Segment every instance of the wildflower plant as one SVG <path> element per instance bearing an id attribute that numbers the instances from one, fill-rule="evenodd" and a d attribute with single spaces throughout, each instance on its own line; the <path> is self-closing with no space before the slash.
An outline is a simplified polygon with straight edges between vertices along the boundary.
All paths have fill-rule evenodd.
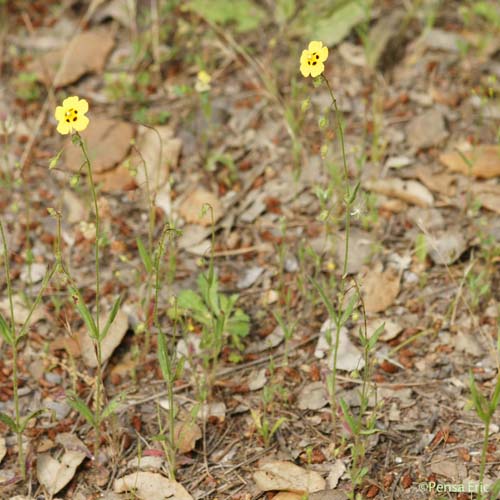
<path id="1" fill-rule="evenodd" d="M 104 405 L 106 399 L 103 381 L 103 368 L 102 343 L 112 324 L 118 312 L 121 301 L 120 295 L 115 301 L 105 324 L 100 323 L 100 247 L 102 243 L 99 210 L 96 187 L 93 178 L 92 166 L 85 143 L 79 132 L 86 129 L 91 121 L 85 116 L 89 108 L 87 101 L 72 95 L 64 100 L 62 106 L 57 106 L 54 116 L 58 122 L 57 131 L 63 135 L 72 134 L 72 142 L 81 149 L 84 159 L 91 198 L 94 210 L 95 250 L 95 316 L 91 313 L 73 279 L 62 260 L 60 247 L 57 252 L 59 268 L 68 279 L 69 285 L 69 290 L 76 308 L 83 320 L 93 344 L 96 357 L 95 392 L 93 409 L 75 393 L 68 393 L 68 402 L 73 409 L 77 410 L 94 429 L 95 436 L 94 455 L 98 452 L 100 440 L 101 424 L 114 413 L 115 409 L 123 398 L 123 394 L 119 394 L 106 405 Z"/>
<path id="2" fill-rule="evenodd" d="M 364 325 L 361 329 L 360 340 L 363 346 L 365 363 L 360 395 L 361 401 L 359 416 L 355 417 L 351 412 L 348 406 L 344 401 L 340 401 L 341 407 L 344 417 L 349 424 L 354 436 L 351 472 L 351 478 L 354 489 L 360 484 L 368 469 L 361 467 L 364 456 L 364 447 L 360 437 L 367 432 L 363 423 L 363 412 L 368 408 L 369 390 L 369 380 L 371 372 L 371 355 L 379 335 L 382 333 L 383 327 L 379 328 L 372 337 L 368 338 L 366 334 L 366 319 L 362 300 L 357 283 L 354 281 L 354 293 L 346 304 L 347 294 L 349 290 L 347 286 L 350 232 L 351 226 L 351 216 L 360 185 L 359 181 L 351 187 L 344 141 L 344 133 L 341 115 L 330 82 L 324 74 L 325 68 L 324 64 L 328 57 L 328 48 L 320 41 L 312 41 L 302 53 L 300 59 L 300 71 L 303 76 L 315 78 L 315 86 L 326 84 L 331 100 L 330 110 L 334 112 L 342 158 L 344 191 L 343 195 L 345 238 L 343 257 L 342 273 L 336 298 L 336 304 L 332 303 L 330 295 L 316 279 L 311 280 L 326 308 L 333 325 L 332 331 L 327 331 L 327 340 L 330 346 L 332 365 L 326 380 L 328 392 L 330 396 L 331 408 L 333 419 L 333 441 L 336 442 L 336 419 L 338 415 L 337 390 L 337 364 L 341 329 L 345 326 L 352 316 L 358 304 L 361 304 L 361 310 L 365 318 Z M 330 211 L 323 211 L 320 218 L 326 225 L 330 216 Z M 373 431 L 374 419 L 367 421 L 369 433 Z M 322 157 L 328 148 L 325 144 L 322 148 Z M 320 126 L 324 125 L 327 119 L 320 119 Z"/>
<path id="3" fill-rule="evenodd" d="M 212 239 L 210 260 L 207 273 L 200 273 L 197 282 L 199 293 L 192 290 L 184 290 L 179 293 L 175 306 L 168 311 L 169 316 L 175 320 L 182 316 L 190 318 L 201 325 L 201 341 L 200 346 L 203 352 L 203 367 L 206 372 L 205 381 L 201 393 L 210 396 L 219 363 L 219 357 L 227 337 L 231 340 L 232 346 L 241 351 L 243 347 L 242 338 L 248 335 L 250 327 L 248 315 L 241 309 L 236 307 L 236 303 L 239 298 L 238 294 L 225 295 L 219 291 L 219 283 L 216 275 L 214 263 L 215 227 L 212 207 L 206 203 L 202 209 L 210 211 L 212 219 Z"/>
<path id="4" fill-rule="evenodd" d="M 10 321 L 6 320 L 0 312 L 0 334 L 7 345 L 9 345 L 12 351 L 12 370 L 14 413 L 13 418 L 5 413 L 0 412 L 0 421 L 6 425 L 13 432 L 17 435 L 18 457 L 18 461 L 23 480 L 26 480 L 26 466 L 24 452 L 22 435 L 28 424 L 32 419 L 37 417 L 44 410 L 37 410 L 28 414 L 22 418 L 19 397 L 18 351 L 21 342 L 28 334 L 31 318 L 34 312 L 39 305 L 47 286 L 56 270 L 55 264 L 45 275 L 42 284 L 35 299 L 29 308 L 27 316 L 20 328 L 16 326 L 15 310 L 14 306 L 12 286 L 10 276 L 9 255 L 5 233 L 3 224 L 0 220 L 0 233 L 3 245 L 3 257 L 7 287 L 7 291 L 10 313 Z"/>

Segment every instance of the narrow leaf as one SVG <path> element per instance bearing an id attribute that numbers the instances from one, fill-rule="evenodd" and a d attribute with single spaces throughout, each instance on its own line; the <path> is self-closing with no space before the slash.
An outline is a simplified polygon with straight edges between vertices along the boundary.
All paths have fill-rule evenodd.
<path id="1" fill-rule="evenodd" d="M 121 295 L 119 295 L 115 301 L 109 317 L 108 318 L 106 323 L 103 329 L 100 333 L 100 340 L 102 341 L 105 337 L 108 332 L 110 327 L 114 320 L 118 312 L 119 308 L 121 304 Z"/>
<path id="2" fill-rule="evenodd" d="M 14 347 L 15 341 L 12 331 L 10 327 L 5 320 L 2 314 L 0 312 L 0 333 L 6 342 L 12 347 Z"/>
<path id="3" fill-rule="evenodd" d="M 17 433 L 18 431 L 16 422 L 9 416 L 6 414 L 2 412 L 0 412 L 0 421 L 2 422 L 10 428 L 12 432 L 13 432 Z"/>
<path id="4" fill-rule="evenodd" d="M 98 338 L 98 334 L 97 327 L 92 316 L 83 299 L 80 293 L 76 288 L 70 287 L 70 291 L 73 297 L 76 301 L 76 307 L 85 323 L 91 337 L 97 340 Z"/>
<path id="5" fill-rule="evenodd" d="M 149 253 L 145 247 L 140 237 L 136 237 L 136 241 L 140 257 L 145 268 L 148 274 L 152 274 L 151 273 L 153 269 L 153 263 L 151 257 Z"/>
<path id="6" fill-rule="evenodd" d="M 92 427 L 96 428 L 96 422 L 95 417 L 92 411 L 82 399 L 77 396 L 73 393 L 69 393 L 67 396 L 67 401 L 70 406 L 75 410 L 79 412 L 87 421 Z"/>
<path id="7" fill-rule="evenodd" d="M 121 392 L 113 398 L 112 399 L 106 406 L 102 412 L 101 416 L 101 420 L 108 418 L 111 415 L 115 412 L 117 408 L 120 404 L 124 400 L 126 395 L 125 392 Z"/>

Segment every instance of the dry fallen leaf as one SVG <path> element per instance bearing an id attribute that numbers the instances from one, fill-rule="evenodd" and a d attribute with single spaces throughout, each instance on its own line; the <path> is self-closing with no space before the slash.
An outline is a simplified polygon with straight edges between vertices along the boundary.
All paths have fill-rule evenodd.
<path id="1" fill-rule="evenodd" d="M 70 437 L 61 435 L 59 440 L 66 448 L 64 455 L 58 460 L 54 458 L 49 454 L 42 454 L 37 457 L 37 477 L 39 481 L 47 490 L 49 494 L 53 495 L 61 490 L 70 482 L 74 475 L 78 466 L 82 463 L 87 454 L 87 449 L 83 443 L 75 436 Z"/>
<path id="2" fill-rule="evenodd" d="M 479 178 L 490 178 L 500 176 L 500 146 L 496 145 L 479 145 L 472 150 L 461 153 L 455 151 L 441 154 L 439 160 L 453 172 L 459 172 L 465 175 L 472 175 Z"/>
<path id="3" fill-rule="evenodd" d="M 174 132 L 171 126 L 159 126 L 152 129 L 140 126 L 138 130 L 138 135 L 136 148 L 132 153 L 130 158 L 132 164 L 137 172 L 136 179 L 137 184 L 142 187 L 146 188 L 146 182 L 149 182 L 149 189 L 156 191 L 167 183 L 170 170 L 178 165 L 182 144 L 181 139 L 174 137 Z M 147 178 L 145 170 L 147 168 Z"/>
<path id="4" fill-rule="evenodd" d="M 370 180 L 365 181 L 364 186 L 367 190 L 371 191 L 391 197 L 394 197 L 409 203 L 424 207 L 432 206 L 434 202 L 434 198 L 432 194 L 424 185 L 417 181 L 413 180 L 403 180 L 399 178 L 384 178 L 386 179 Z"/>
<path id="5" fill-rule="evenodd" d="M 20 325 L 24 324 L 29 315 L 29 309 L 26 305 L 25 301 L 21 295 L 13 295 L 13 307 L 15 323 Z M 8 297 L 6 297 L 0 301 L 0 311 L 4 316 L 4 318 L 10 319 L 10 305 Z M 30 318 L 30 324 L 34 324 L 41 319 L 45 318 L 45 313 L 44 315 L 42 307 L 40 304 L 34 311 Z"/>
<path id="6" fill-rule="evenodd" d="M 340 479 L 346 470 L 346 467 L 343 461 L 338 458 L 332 466 L 327 478 L 327 482 L 330 489 L 336 488 Z"/>
<path id="7" fill-rule="evenodd" d="M 262 491 L 283 490 L 300 493 L 310 493 L 321 490 L 325 488 L 326 483 L 319 473 L 312 471 L 308 471 L 290 462 L 280 461 L 272 461 L 261 465 L 253 476 L 258 488 Z"/>
<path id="8" fill-rule="evenodd" d="M 130 123 L 107 118 L 93 116 L 90 120 L 89 126 L 81 134 L 86 143 L 88 152 L 92 165 L 92 171 L 96 174 L 100 174 L 111 169 L 120 163 L 126 156 L 131 146 L 131 142 L 134 136 L 134 128 Z M 82 153 L 79 147 L 72 144 L 69 138 L 64 151 L 64 161 L 68 169 L 74 172 L 79 171 L 83 161 Z"/>
<path id="9" fill-rule="evenodd" d="M 119 310 L 115 318 L 101 344 L 101 353 L 103 362 L 109 358 L 121 342 L 128 328 L 128 318 L 126 313 L 121 310 Z M 97 360 L 92 340 L 86 329 L 80 332 L 80 341 L 82 357 L 86 365 L 90 367 L 97 367 Z M 107 314 L 102 316 L 99 323 L 102 331 L 110 315 L 110 311 Z"/>
<path id="10" fill-rule="evenodd" d="M 436 109 L 431 109 L 411 119 L 406 128 L 407 140 L 411 147 L 417 150 L 423 149 L 438 145 L 449 136 L 445 123 L 443 113 Z"/>
<path id="11" fill-rule="evenodd" d="M 176 422 L 174 428 L 174 439 L 178 449 L 179 453 L 183 454 L 192 451 L 196 445 L 196 441 L 202 437 L 201 429 L 196 423 L 192 422 Z"/>
<path id="12" fill-rule="evenodd" d="M 500 214 L 500 184 L 479 183 L 475 183 L 472 187 L 472 192 L 475 199 L 481 203 L 481 206 L 485 208 L 498 214 Z"/>
<path id="13" fill-rule="evenodd" d="M 400 276 L 393 270 L 389 268 L 384 271 L 377 269 L 370 269 L 363 278 L 361 288 L 366 312 L 371 313 L 384 311 L 393 304 L 399 294 L 400 286 Z"/>
<path id="14" fill-rule="evenodd" d="M 116 479 L 114 483 L 114 492 L 119 493 L 133 490 L 138 498 L 145 500 L 193 500 L 192 496 L 186 491 L 184 487 L 175 481 L 170 480 L 158 473 L 140 471 L 120 478 Z"/>
<path id="15" fill-rule="evenodd" d="M 322 381 L 310 383 L 303 387 L 298 396 L 297 401 L 298 408 L 302 410 L 317 410 L 327 405 L 329 400 L 325 384 Z"/>
<path id="16" fill-rule="evenodd" d="M 339 339 L 337 359 L 337 369 L 342 370 L 351 371 L 364 368 L 364 361 L 361 353 L 358 349 L 352 342 L 349 337 L 347 328 L 341 327 L 339 334 Z M 320 359 L 330 352 L 330 355 L 327 361 L 327 366 L 332 366 L 334 353 L 327 340 L 327 332 L 330 331 L 333 345 L 335 341 L 335 326 L 333 321 L 329 319 L 322 324 L 319 338 L 315 350 L 314 354 L 316 358 Z"/>
<path id="17" fill-rule="evenodd" d="M 222 208 L 218 197 L 214 194 L 202 188 L 196 188 L 187 195 L 179 207 L 179 213 L 184 219 L 188 223 L 198 224 L 204 226 L 210 226 L 212 222 L 211 219 L 211 212 L 208 208 L 202 216 L 202 210 L 205 204 L 209 204 L 213 210 L 214 224 L 218 221 L 222 215 Z"/>
<path id="18" fill-rule="evenodd" d="M 38 79 L 50 85 L 54 79 L 54 87 L 63 87 L 76 81 L 84 75 L 90 73 L 100 73 L 104 68 L 108 56 L 114 45 L 114 38 L 109 30 L 99 29 L 77 34 L 64 48 L 51 51 L 34 60 L 28 67 L 29 71 L 34 72 Z"/>
<path id="19" fill-rule="evenodd" d="M 304 496 L 302 494 L 290 492 L 280 492 L 275 496 L 274 495 L 273 500 L 303 500 Z"/>
<path id="20" fill-rule="evenodd" d="M 425 240 L 429 255 L 435 264 L 448 265 L 456 261 L 464 252 L 467 248 L 467 243 L 465 238 L 461 229 L 457 227 L 449 227 L 446 231 L 436 235 L 426 234 L 425 236 Z"/>
<path id="21" fill-rule="evenodd" d="M 7 450 L 6 447 L 5 437 L 0 437 L 0 464 L 5 456 Z"/>

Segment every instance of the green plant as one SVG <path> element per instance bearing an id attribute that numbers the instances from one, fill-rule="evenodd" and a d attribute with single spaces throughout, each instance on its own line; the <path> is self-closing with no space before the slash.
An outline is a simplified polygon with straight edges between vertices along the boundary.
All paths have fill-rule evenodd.
<path id="1" fill-rule="evenodd" d="M 373 353 L 378 338 L 383 329 L 383 325 L 369 339 L 367 334 L 366 315 L 362 297 L 357 282 L 353 279 L 353 290 L 349 290 L 347 284 L 350 234 L 352 213 L 360 185 L 359 181 L 351 187 L 344 141 L 344 128 L 337 102 L 330 84 L 324 73 L 315 79 L 315 85 L 326 84 L 331 100 L 330 110 L 335 118 L 342 160 L 342 176 L 340 185 L 343 189 L 343 194 L 337 198 L 343 200 L 343 207 L 328 206 L 329 200 L 319 188 L 317 191 L 324 201 L 319 219 L 325 223 L 327 235 L 332 226 L 332 213 L 343 208 L 344 216 L 345 238 L 342 272 L 338 285 L 335 303 L 331 299 L 331 292 L 316 279 L 310 280 L 326 308 L 332 327 L 326 330 L 326 339 L 329 346 L 332 365 L 326 379 L 327 388 L 329 393 L 333 424 L 333 441 L 336 445 L 338 409 L 337 394 L 337 365 L 339 349 L 340 333 L 352 317 L 357 306 L 361 307 L 363 322 L 360 332 L 359 338 L 363 348 L 364 363 L 360 395 L 360 410 L 357 416 L 352 414 L 345 401 L 339 400 L 344 418 L 348 424 L 353 436 L 352 451 L 352 460 L 350 475 L 353 486 L 351 497 L 353 499 L 367 471 L 363 463 L 365 454 L 364 436 L 374 432 L 376 414 L 366 418 L 371 388 L 371 369 L 373 365 Z M 306 64 L 314 62 L 317 58 L 314 48 L 303 52 L 301 59 L 301 69 L 307 70 Z M 329 190 L 341 191 L 338 186 L 330 184 Z M 327 116 L 320 118 L 320 125 L 329 121 Z M 318 47 L 318 42 L 311 42 L 309 48 L 313 44 Z M 353 292 L 348 299 L 348 291 Z"/>
<path id="2" fill-rule="evenodd" d="M 482 446 L 479 481 L 480 486 L 484 484 L 484 480 L 486 464 L 486 458 L 488 449 L 490 432 L 490 427 L 492 419 L 498 407 L 500 400 L 500 375 L 497 374 L 496 382 L 493 390 L 491 394 L 488 398 L 479 392 L 472 371 L 469 372 L 469 383 L 471 392 L 472 402 L 477 415 L 481 419 L 484 424 L 484 434 Z M 482 500 L 487 498 L 496 499 L 500 491 L 500 480 L 497 480 L 490 489 L 487 497 L 483 495 L 483 491 L 478 493 L 478 499 Z M 500 318 L 497 324 L 497 364 L 500 364 Z"/>
<path id="3" fill-rule="evenodd" d="M 491 287 L 490 278 L 486 268 L 477 273 L 472 272 L 472 269 L 466 276 L 466 282 L 469 293 L 469 304 L 473 311 L 477 310 L 478 307 L 483 299 L 489 296 Z"/>
<path id="4" fill-rule="evenodd" d="M 0 411 L 0 420 L 9 427 L 9 429 L 17 435 L 18 455 L 18 461 L 23 480 L 26 480 L 26 468 L 23 445 L 22 436 L 29 422 L 45 410 L 36 410 L 23 417 L 21 417 L 19 399 L 18 352 L 21 341 L 27 336 L 31 318 L 33 313 L 40 303 L 44 292 L 48 284 L 55 272 L 57 268 L 55 264 L 45 275 L 40 289 L 35 299 L 29 308 L 27 316 L 20 329 L 17 328 L 14 307 L 12 285 L 10 276 L 9 255 L 3 224 L 0 220 L 0 230 L 3 246 L 3 257 L 7 287 L 7 293 L 10 311 L 10 322 L 6 321 L 0 312 L 0 334 L 3 338 L 6 344 L 10 346 L 12 354 L 12 375 L 14 406 L 14 414 L 13 418 Z"/>
<path id="5" fill-rule="evenodd" d="M 265 447 L 268 448 L 274 435 L 279 429 L 286 420 L 286 418 L 282 417 L 278 418 L 273 424 L 266 414 L 262 414 L 261 410 L 255 410 L 251 409 L 251 415 L 252 419 L 257 430 L 263 441 Z"/>
<path id="6" fill-rule="evenodd" d="M 124 397 L 123 392 L 117 395 L 106 404 L 106 398 L 103 377 L 102 343 L 108 332 L 117 314 L 121 304 L 121 295 L 116 298 L 109 315 L 104 326 L 100 320 L 100 248 L 104 243 L 101 231 L 100 219 L 96 188 L 93 178 L 92 165 L 84 142 L 78 131 L 69 129 L 72 134 L 72 142 L 81 149 L 87 171 L 87 178 L 94 211 L 95 245 L 95 317 L 91 312 L 84 300 L 71 274 L 62 259 L 62 252 L 60 246 L 61 237 L 60 232 L 60 224 L 58 225 L 59 231 L 58 239 L 59 245 L 56 251 L 56 256 L 58 268 L 67 279 L 69 293 L 76 309 L 80 315 L 86 327 L 93 344 L 96 360 L 94 404 L 93 409 L 73 391 L 68 391 L 67 396 L 68 404 L 75 410 L 93 427 L 95 435 L 94 451 L 96 455 L 100 447 L 101 429 L 101 424 L 113 414 Z M 60 214 L 53 211 L 53 215 L 60 218 Z M 63 113 L 66 106 L 63 102 Z"/>
<path id="7" fill-rule="evenodd" d="M 212 237 L 211 254 L 209 263 L 208 272 L 200 274 L 197 279 L 198 291 L 186 290 L 181 291 L 177 298 L 175 307 L 168 310 L 168 315 L 176 321 L 180 316 L 191 318 L 201 326 L 201 339 L 200 346 L 202 350 L 203 364 L 206 371 L 206 376 L 203 386 L 198 389 L 206 396 L 211 394 L 219 357 L 228 336 L 233 346 L 240 351 L 243 347 L 242 339 L 249 333 L 250 324 L 248 315 L 241 309 L 236 307 L 236 303 L 239 298 L 239 294 L 225 295 L 219 291 L 219 286 L 214 266 L 214 251 L 215 235 L 213 213 L 211 205 L 205 205 L 203 210 L 210 210 L 212 218 Z"/>
<path id="8" fill-rule="evenodd" d="M 214 356 L 219 354 L 223 345 L 224 337 L 227 333 L 233 345 L 240 351 L 243 347 L 241 339 L 249 333 L 249 317 L 239 308 L 234 307 L 240 295 L 234 294 L 228 296 L 220 292 L 217 277 L 208 273 L 201 273 L 198 277 L 197 282 L 199 293 L 192 290 L 182 290 L 178 296 L 176 305 L 177 311 L 170 309 L 169 313 L 172 318 L 176 318 L 179 314 L 190 317 L 202 326 L 207 338 L 202 341 L 202 347 L 208 347 Z"/>
<path id="9" fill-rule="evenodd" d="M 35 101 L 39 100 L 42 94 L 41 90 L 37 82 L 37 77 L 34 73 L 26 72 L 20 72 L 13 81 L 13 86 L 15 90 L 17 97 L 23 100 L 28 101 Z"/>
<path id="10" fill-rule="evenodd" d="M 279 396 L 283 391 L 283 387 L 273 382 L 275 375 L 275 365 L 274 360 L 271 356 L 268 368 L 271 381 L 264 386 L 261 393 L 262 405 L 262 409 L 251 410 L 251 416 L 256 429 L 263 441 L 265 447 L 269 447 L 273 437 L 282 425 L 287 419 L 283 417 L 275 418 L 274 413 L 274 404 Z"/>
<path id="11" fill-rule="evenodd" d="M 167 425 L 168 433 L 165 433 L 159 416 L 160 440 L 165 450 L 171 480 L 175 479 L 177 446 L 175 440 L 175 419 L 177 411 L 176 404 L 174 398 L 174 383 L 181 377 L 184 367 L 185 357 L 177 357 L 177 353 L 173 345 L 168 346 L 166 336 L 162 329 L 159 319 L 158 311 L 159 293 L 161 286 L 161 263 L 165 250 L 165 241 L 168 234 L 170 244 L 177 233 L 175 228 L 168 226 L 163 230 L 154 260 L 155 290 L 153 318 L 158 334 L 158 358 L 161 371 L 167 387 L 168 408 L 167 413 Z M 174 341 L 176 336 L 171 337 Z"/>

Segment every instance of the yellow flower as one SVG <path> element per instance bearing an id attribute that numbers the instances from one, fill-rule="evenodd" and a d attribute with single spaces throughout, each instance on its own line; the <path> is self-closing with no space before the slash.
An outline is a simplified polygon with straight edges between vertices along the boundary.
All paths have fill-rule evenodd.
<path id="1" fill-rule="evenodd" d="M 205 70 L 201 70 L 197 75 L 197 80 L 195 84 L 195 90 L 198 92 L 205 92 L 209 91 L 211 87 L 210 83 L 212 78 L 211 77 Z"/>
<path id="2" fill-rule="evenodd" d="M 84 99 L 80 99 L 76 96 L 72 96 L 64 99 L 62 106 L 57 106 L 55 112 L 55 117 L 58 122 L 57 131 L 61 134 L 65 135 L 73 132 L 73 130 L 78 131 L 82 131 L 86 129 L 89 123 L 89 119 L 84 115 L 88 110 L 88 102 Z"/>
<path id="3" fill-rule="evenodd" d="M 322 74 L 324 70 L 324 63 L 328 57 L 328 47 L 324 46 L 321 41 L 311 41 L 307 50 L 303 50 L 300 59 L 300 71 L 304 77 L 313 76 L 311 77 L 316 77 Z"/>

